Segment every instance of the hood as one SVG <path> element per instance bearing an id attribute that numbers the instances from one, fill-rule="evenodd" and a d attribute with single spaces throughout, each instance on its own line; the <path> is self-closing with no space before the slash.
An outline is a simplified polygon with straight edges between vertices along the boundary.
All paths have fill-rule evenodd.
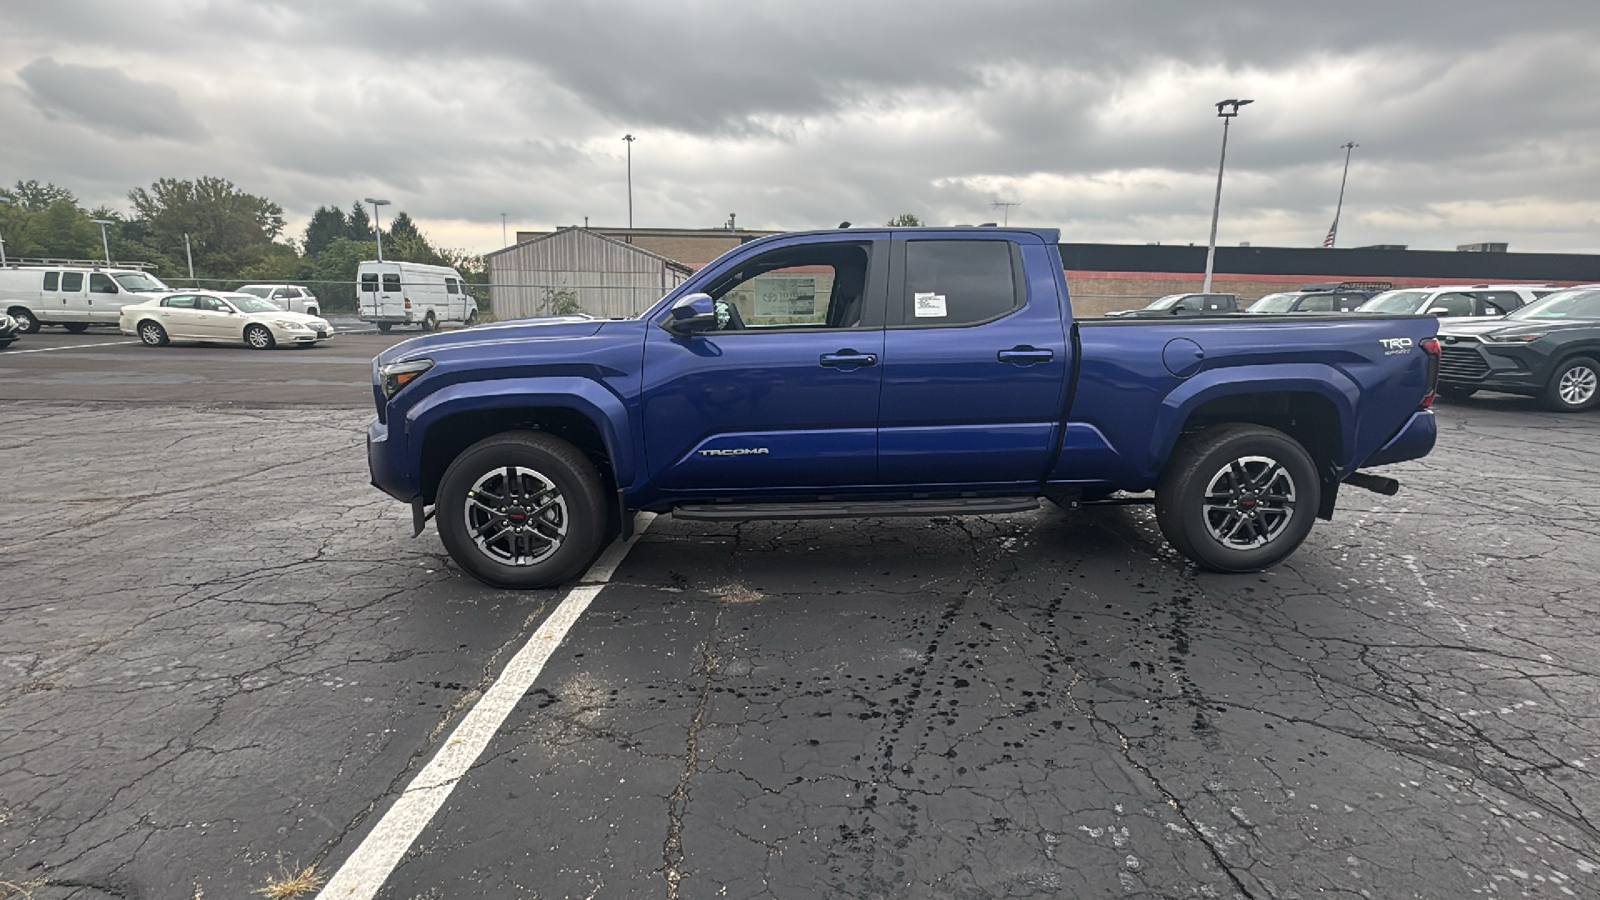
<path id="1" fill-rule="evenodd" d="M 403 341 L 383 351 L 377 358 L 379 366 L 400 360 L 477 347 L 496 347 L 508 344 L 594 336 L 608 320 L 585 315 L 530 318 L 425 335 Z"/>
<path id="2" fill-rule="evenodd" d="M 1526 323 L 1515 320 L 1507 320 L 1502 317 L 1487 318 L 1482 317 L 1440 320 L 1439 336 L 1474 336 L 1493 331 L 1522 329 L 1527 332 L 1541 332 L 1549 330 L 1549 323 Z"/>

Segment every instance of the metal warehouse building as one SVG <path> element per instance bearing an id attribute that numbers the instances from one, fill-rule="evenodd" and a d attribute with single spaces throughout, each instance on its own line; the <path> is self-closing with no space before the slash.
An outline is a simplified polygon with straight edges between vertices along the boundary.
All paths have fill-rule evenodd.
<path id="1" fill-rule="evenodd" d="M 577 310 L 601 317 L 624 318 L 638 315 L 687 278 L 692 271 L 689 265 L 588 229 L 567 227 L 485 255 L 491 302 L 495 317 L 502 320 Z"/>

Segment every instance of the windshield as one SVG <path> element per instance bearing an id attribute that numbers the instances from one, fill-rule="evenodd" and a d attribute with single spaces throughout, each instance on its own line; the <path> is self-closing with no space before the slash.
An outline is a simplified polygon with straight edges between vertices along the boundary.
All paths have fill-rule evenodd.
<path id="1" fill-rule="evenodd" d="M 270 287 L 260 287 L 246 286 L 238 289 L 239 293 L 248 294 L 264 299 L 269 297 L 273 289 Z"/>
<path id="2" fill-rule="evenodd" d="M 1506 319 L 1528 320 L 1600 319 L 1600 289 L 1589 288 L 1563 291 L 1551 294 L 1509 314 Z"/>
<path id="3" fill-rule="evenodd" d="M 260 298 L 243 294 L 231 294 L 226 297 L 229 302 L 242 312 L 247 313 L 270 312 L 281 312 L 280 308 L 273 304 Z"/>
<path id="4" fill-rule="evenodd" d="M 1246 311 L 1250 313 L 1262 313 L 1285 312 L 1290 310 L 1299 294 L 1290 292 L 1291 293 L 1278 293 L 1266 295 L 1251 305 Z"/>
<path id="5" fill-rule="evenodd" d="M 1368 312 L 1410 314 L 1417 312 L 1430 295 L 1429 291 L 1392 291 L 1375 296 L 1358 307 L 1359 312 Z"/>
<path id="6" fill-rule="evenodd" d="M 157 292 L 171 290 L 167 285 L 150 275 L 138 272 L 134 273 L 117 274 L 112 277 L 124 290 L 132 292 Z"/>
<path id="7" fill-rule="evenodd" d="M 1164 296 L 1152 302 L 1144 308 L 1154 310 L 1165 310 L 1171 308 L 1184 298 L 1191 295 L 1185 294 L 1174 294 Z"/>

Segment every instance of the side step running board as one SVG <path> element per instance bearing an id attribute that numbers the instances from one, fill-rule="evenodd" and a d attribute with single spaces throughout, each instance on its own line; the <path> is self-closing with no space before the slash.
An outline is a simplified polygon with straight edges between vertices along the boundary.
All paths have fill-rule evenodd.
<path id="1" fill-rule="evenodd" d="M 784 520 L 996 514 L 1030 511 L 1039 507 L 1039 497 L 984 497 L 877 501 L 869 500 L 765 503 L 679 504 L 672 509 L 674 517 L 687 520 L 720 521 Z"/>

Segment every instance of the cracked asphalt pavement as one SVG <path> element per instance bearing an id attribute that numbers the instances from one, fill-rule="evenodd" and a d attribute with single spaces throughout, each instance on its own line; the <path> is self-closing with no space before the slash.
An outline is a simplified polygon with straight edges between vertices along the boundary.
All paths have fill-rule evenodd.
<path id="1" fill-rule="evenodd" d="M 1287 565 L 1250 577 L 1200 574 L 1165 547 L 1147 509 L 1128 507 L 990 517 L 720 525 L 657 519 L 377 895 L 383 898 L 726 897 L 1600 897 L 1600 662 L 1599 417 L 1549 415 L 1516 398 L 1489 395 L 1440 409 L 1441 446 L 1429 459 L 1383 469 L 1405 485 L 1392 499 L 1352 490 Z M 362 362 L 394 337 L 343 336 L 328 347 L 255 356 L 203 347 L 184 357 L 122 345 L 0 358 L 0 374 L 38 399 L 0 401 L 5 480 L 0 529 L 0 898 L 246 898 L 284 869 L 336 870 L 563 594 L 488 590 L 456 570 L 431 530 L 411 540 L 408 510 L 367 486 L 361 442 L 369 405 Z"/>

